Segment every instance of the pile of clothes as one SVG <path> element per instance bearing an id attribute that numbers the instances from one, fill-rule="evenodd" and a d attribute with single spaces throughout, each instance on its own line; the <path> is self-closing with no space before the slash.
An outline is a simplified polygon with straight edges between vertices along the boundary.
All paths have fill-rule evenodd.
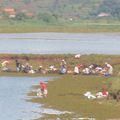
<path id="1" fill-rule="evenodd" d="M 106 91 L 97 92 L 95 95 L 93 94 L 89 91 L 88 91 L 83 95 L 89 99 L 104 98 L 106 97 L 110 94 L 108 93 L 110 92 Z"/>

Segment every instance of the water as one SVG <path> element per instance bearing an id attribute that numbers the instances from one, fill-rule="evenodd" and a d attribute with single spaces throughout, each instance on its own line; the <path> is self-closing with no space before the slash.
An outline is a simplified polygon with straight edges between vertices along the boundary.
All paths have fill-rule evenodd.
<path id="1" fill-rule="evenodd" d="M 14 34 L 0 34 L 0 45 L 1 45 L 0 49 L 0 53 L 15 53 L 19 54 L 24 53 L 24 54 L 28 53 L 37 54 L 65 54 L 69 53 L 74 54 L 80 53 L 81 54 L 89 54 L 93 53 L 102 54 L 119 54 L 120 52 L 120 33 L 16 33 Z"/>
<path id="2" fill-rule="evenodd" d="M 0 77 L 0 120 L 31 120 L 33 119 L 42 117 L 44 113 L 49 114 L 62 114 L 65 112 L 56 111 L 58 110 L 47 109 L 43 108 L 40 104 L 28 102 L 26 101 L 27 97 L 27 93 L 29 92 L 32 85 L 38 85 L 40 81 L 47 81 L 53 79 L 53 77 Z"/>

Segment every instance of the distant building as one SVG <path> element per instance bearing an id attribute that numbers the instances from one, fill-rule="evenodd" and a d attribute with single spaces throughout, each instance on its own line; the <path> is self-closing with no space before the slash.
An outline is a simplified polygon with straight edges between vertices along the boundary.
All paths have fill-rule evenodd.
<path id="1" fill-rule="evenodd" d="M 13 8 L 4 8 L 3 11 L 7 13 L 15 12 L 15 9 Z"/>
<path id="2" fill-rule="evenodd" d="M 13 14 L 9 15 L 9 18 L 15 18 L 16 16 L 16 14 Z"/>
<path id="3" fill-rule="evenodd" d="M 97 17 L 107 17 L 111 15 L 107 13 L 101 13 L 97 15 L 99 16 Z"/>
<path id="4" fill-rule="evenodd" d="M 3 11 L 3 13 L 7 14 L 9 18 L 15 18 L 16 16 L 16 12 L 14 8 L 13 8 L 7 7 L 9 8 L 5 8 L 1 11 Z"/>

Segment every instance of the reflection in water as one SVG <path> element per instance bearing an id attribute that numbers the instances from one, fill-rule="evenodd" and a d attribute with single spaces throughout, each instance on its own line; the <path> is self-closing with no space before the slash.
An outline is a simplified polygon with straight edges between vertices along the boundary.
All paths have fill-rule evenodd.
<path id="1" fill-rule="evenodd" d="M 47 109 L 43 108 L 42 105 L 36 103 L 26 102 L 27 96 L 26 96 L 30 89 L 32 85 L 36 85 L 39 84 L 40 81 L 47 81 L 51 79 L 53 79 L 53 77 L 19 77 L 0 77 L 0 86 L 1 84 L 0 91 L 0 119 L 3 120 L 28 120 L 42 117 L 42 115 L 46 113 L 47 114 L 64 114 L 64 112 L 56 111 L 58 110 Z"/>
<path id="2" fill-rule="evenodd" d="M 120 52 L 120 33 L 18 33 L 14 34 L 0 34 L 0 42 L 1 46 L 0 49 L 0 53 L 24 53 L 43 54 L 60 54 L 71 53 L 89 54 L 93 53 L 106 54 L 119 54 Z"/>

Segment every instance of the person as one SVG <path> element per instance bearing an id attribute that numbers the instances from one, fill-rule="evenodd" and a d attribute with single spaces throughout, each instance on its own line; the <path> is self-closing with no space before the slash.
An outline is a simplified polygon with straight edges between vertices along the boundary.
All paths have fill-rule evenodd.
<path id="1" fill-rule="evenodd" d="M 108 76 L 113 74 L 113 69 L 112 65 L 111 65 L 106 62 L 105 65 L 106 71 L 105 76 Z"/>
<path id="2" fill-rule="evenodd" d="M 7 65 L 11 62 L 7 60 L 6 60 L 2 62 L 1 65 L 1 70 L 5 72 L 5 71 L 7 72 L 11 71 L 10 70 Z"/>
<path id="3" fill-rule="evenodd" d="M 30 66 L 28 73 L 33 74 L 35 73 L 35 69 L 34 71 L 32 66 Z"/>
<path id="4" fill-rule="evenodd" d="M 0 70 L 2 68 L 1 59 L 0 61 Z"/>
<path id="5" fill-rule="evenodd" d="M 37 95 L 39 98 L 43 98 L 42 94 L 41 89 L 38 89 L 37 91 Z"/>
<path id="6" fill-rule="evenodd" d="M 79 66 L 75 66 L 74 69 L 74 75 L 80 74 L 79 73 Z"/>
<path id="7" fill-rule="evenodd" d="M 64 66 L 66 65 L 66 62 L 63 58 L 61 61 L 61 66 L 65 65 Z"/>
<path id="8" fill-rule="evenodd" d="M 90 69 L 88 68 L 84 68 L 82 71 L 83 74 L 88 75 L 90 74 Z"/>
<path id="9" fill-rule="evenodd" d="M 65 74 L 67 71 L 66 65 L 66 61 L 63 59 L 60 64 L 61 68 L 60 66 L 60 74 Z"/>
<path id="10" fill-rule="evenodd" d="M 44 82 L 40 82 L 40 86 L 42 94 L 44 97 L 47 97 L 48 92 L 47 87 L 47 86 Z"/>
<path id="11" fill-rule="evenodd" d="M 52 73 L 53 73 L 57 72 L 57 68 L 53 65 L 52 64 L 49 68 L 49 72 Z"/>
<path id="12" fill-rule="evenodd" d="M 95 68 L 95 73 L 99 75 L 102 75 L 103 73 L 103 68 L 100 66 L 99 66 Z"/>
<path id="13" fill-rule="evenodd" d="M 26 63 L 25 68 L 24 66 L 24 71 L 25 73 L 29 73 L 29 72 L 31 69 L 30 65 L 28 64 L 30 63 Z"/>
<path id="14" fill-rule="evenodd" d="M 36 71 L 38 73 L 43 73 L 43 66 L 41 64 Z"/>
<path id="15" fill-rule="evenodd" d="M 96 95 L 97 98 L 103 98 L 108 96 L 109 94 L 109 93 L 106 86 L 103 86 L 101 91 L 97 92 Z"/>
<path id="16" fill-rule="evenodd" d="M 10 63 L 8 60 L 6 60 L 2 62 L 1 65 L 2 67 L 6 67 L 6 65 Z"/>
<path id="17" fill-rule="evenodd" d="M 16 64 L 16 69 L 18 73 L 21 69 L 21 65 L 19 61 L 18 63 L 18 60 L 15 60 Z"/>

